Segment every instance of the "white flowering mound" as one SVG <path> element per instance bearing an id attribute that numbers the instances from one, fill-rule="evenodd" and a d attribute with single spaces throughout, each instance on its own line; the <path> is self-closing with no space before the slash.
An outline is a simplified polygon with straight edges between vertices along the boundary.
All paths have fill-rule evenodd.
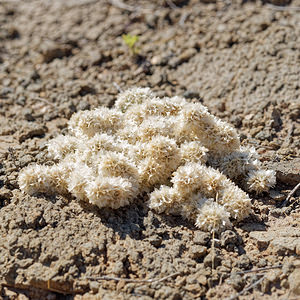
<path id="1" fill-rule="evenodd" d="M 132 203 L 140 193 L 147 192 L 149 195 L 148 206 L 159 213 L 179 215 L 191 220 L 201 229 L 221 231 L 231 226 L 230 219 L 243 220 L 251 211 L 250 197 L 237 184 L 247 191 L 264 192 L 276 183 L 274 171 L 262 171 L 256 150 L 241 147 L 238 136 L 234 128 L 209 113 L 205 107 L 199 103 L 190 103 L 179 97 L 158 99 L 148 88 L 134 88 L 121 93 L 112 109 L 102 107 L 89 111 L 82 111 L 74 114 L 69 122 L 69 135 L 57 137 L 48 143 L 48 152 L 56 163 L 52 166 L 33 165 L 22 170 L 19 176 L 19 186 L 25 192 L 32 195 L 39 192 L 46 193 L 71 194 L 79 200 L 87 201 L 100 207 L 118 208 Z"/>

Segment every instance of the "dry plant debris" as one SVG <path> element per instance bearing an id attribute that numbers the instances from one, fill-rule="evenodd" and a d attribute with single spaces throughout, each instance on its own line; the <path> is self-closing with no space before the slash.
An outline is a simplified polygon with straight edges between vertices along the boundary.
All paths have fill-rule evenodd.
<path id="1" fill-rule="evenodd" d="M 275 172 L 261 169 L 261 164 L 254 149 L 242 147 L 235 129 L 209 113 L 206 107 L 199 103 L 190 103 L 180 97 L 158 98 L 147 88 L 133 88 L 120 94 L 113 108 L 100 107 L 90 111 L 81 111 L 73 115 L 68 123 L 69 135 L 60 135 L 48 143 L 48 151 L 55 164 L 51 166 L 41 165 L 31 165 L 22 170 L 18 179 L 20 188 L 26 193 L 32 195 L 40 192 L 48 194 L 71 194 L 79 200 L 86 201 L 98 206 L 116 209 L 132 203 L 141 194 L 148 193 L 148 206 L 156 212 L 182 216 L 194 222 L 198 228 L 208 231 L 221 231 L 231 227 L 230 219 L 243 220 L 251 211 L 251 200 L 245 191 L 260 193 L 268 191 L 275 183 Z"/>

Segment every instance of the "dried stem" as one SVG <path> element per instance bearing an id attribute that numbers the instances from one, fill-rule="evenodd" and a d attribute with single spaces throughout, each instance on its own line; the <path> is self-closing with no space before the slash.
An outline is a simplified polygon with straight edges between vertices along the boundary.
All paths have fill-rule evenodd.
<path id="1" fill-rule="evenodd" d="M 35 97 L 34 100 L 39 101 L 41 101 L 53 107 L 55 107 L 55 105 L 48 100 L 44 98 L 39 97 Z"/>
<path id="2" fill-rule="evenodd" d="M 168 6 L 173 9 L 178 9 L 179 7 L 172 2 L 174 1 L 169 0 L 165 0 Z"/>
<path id="3" fill-rule="evenodd" d="M 114 87 L 119 91 L 117 92 L 121 92 L 119 93 L 123 92 L 122 88 L 115 82 L 113 82 Z"/>
<path id="4" fill-rule="evenodd" d="M 185 24 L 185 22 L 188 17 L 189 17 L 190 13 L 191 12 L 186 12 L 184 13 L 183 13 L 179 21 L 179 24 L 182 28 Z"/>
<path id="5" fill-rule="evenodd" d="M 237 298 L 245 293 L 255 287 L 259 284 L 264 280 L 265 276 L 264 276 L 246 288 L 244 289 L 240 292 L 239 293 L 228 298 L 225 300 L 233 300 Z"/>
<path id="6" fill-rule="evenodd" d="M 289 201 L 294 194 L 300 187 L 300 182 L 299 182 L 288 195 L 285 201 L 283 202 L 282 207 L 286 206 Z"/>
<path id="7" fill-rule="evenodd" d="M 131 12 L 136 12 L 149 13 L 153 11 L 153 10 L 145 8 L 143 8 L 136 6 L 132 6 L 125 3 L 120 0 L 108 0 L 109 4 L 118 8 L 121 9 Z"/>
<path id="8" fill-rule="evenodd" d="M 277 266 L 273 266 L 260 268 L 252 270 L 248 270 L 234 273 L 240 275 L 251 273 L 254 273 L 262 271 L 270 270 L 274 269 L 278 269 L 283 267 L 283 265 L 279 265 Z"/>

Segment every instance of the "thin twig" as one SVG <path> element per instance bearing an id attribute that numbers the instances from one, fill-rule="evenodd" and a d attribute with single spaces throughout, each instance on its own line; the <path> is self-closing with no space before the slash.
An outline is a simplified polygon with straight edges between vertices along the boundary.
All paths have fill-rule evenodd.
<path id="1" fill-rule="evenodd" d="M 174 4 L 172 0 L 165 0 L 167 4 L 170 8 L 175 9 L 180 8 L 178 6 Z"/>
<path id="2" fill-rule="evenodd" d="M 250 290 L 256 286 L 264 280 L 265 276 L 264 274 L 264 276 L 249 286 L 240 292 L 239 295 L 242 295 L 246 292 Z"/>
<path id="3" fill-rule="evenodd" d="M 35 97 L 34 100 L 41 101 L 53 107 L 55 107 L 55 105 L 46 99 L 39 97 Z"/>
<path id="4" fill-rule="evenodd" d="M 283 265 L 279 265 L 277 266 L 273 266 L 260 268 L 252 270 L 248 270 L 234 273 L 240 275 L 251 273 L 254 273 L 262 271 L 270 270 L 274 269 L 278 269 L 283 267 Z"/>
<path id="5" fill-rule="evenodd" d="M 67 1 L 64 3 L 62 1 L 62 4 L 64 4 L 69 8 L 72 8 L 81 6 L 94 4 L 100 1 L 98 0 L 77 0 L 75 1 Z"/>
<path id="6" fill-rule="evenodd" d="M 269 3 L 265 5 L 267 6 L 267 7 L 274 10 L 281 11 L 300 11 L 300 7 L 298 6 L 281 6 L 270 4 Z"/>
<path id="7" fill-rule="evenodd" d="M 240 292 L 239 293 L 228 298 L 225 300 L 233 300 L 237 298 L 245 293 L 255 287 L 263 281 L 265 277 L 265 274 L 264 276 L 246 288 L 244 289 Z"/>
<path id="8" fill-rule="evenodd" d="M 215 253 L 215 222 L 214 220 L 213 226 L 213 230 L 212 235 L 213 239 L 212 244 L 212 252 L 211 250 L 212 256 L 212 269 L 214 269 L 214 265 Z"/>
<path id="9" fill-rule="evenodd" d="M 113 84 L 120 94 L 121 92 L 122 94 L 123 90 L 116 82 L 113 82 Z"/>
<path id="10" fill-rule="evenodd" d="M 145 8 L 143 8 L 136 6 L 132 6 L 125 3 L 120 0 L 108 0 L 109 4 L 111 4 L 111 5 L 121 9 L 126 10 L 130 12 L 138 12 L 149 13 L 153 11 L 153 10 Z"/>
<path id="11" fill-rule="evenodd" d="M 135 12 L 137 9 L 134 7 L 124 3 L 119 0 L 109 0 L 109 3 L 114 6 L 121 9 L 133 12 Z"/>
<path id="12" fill-rule="evenodd" d="M 294 194 L 300 187 L 300 181 L 292 190 L 288 195 L 285 201 L 283 202 L 282 207 L 286 206 L 289 201 Z"/>
<path id="13" fill-rule="evenodd" d="M 182 28 L 184 25 L 186 20 L 190 14 L 190 12 L 186 12 L 184 13 L 183 13 L 179 21 L 179 24 Z"/>
<path id="14" fill-rule="evenodd" d="M 265 279 L 265 273 L 261 274 L 256 274 L 259 276 L 264 276 L 237 294 L 232 296 L 228 298 L 225 299 L 228 300 L 233 300 L 244 294 L 246 292 L 250 290 L 263 281 L 264 277 Z M 254 270 L 250 270 L 233 273 L 233 274 L 242 275 L 250 273 L 255 273 L 257 272 L 270 270 L 274 269 L 278 269 L 283 267 L 283 265 L 279 265 L 275 266 L 259 268 Z M 294 265 L 295 269 L 296 268 L 300 267 L 300 263 L 299 265 Z"/>
<path id="15" fill-rule="evenodd" d="M 133 279 L 114 277 L 107 276 L 95 277 L 86 277 L 86 279 L 96 280 L 105 281 L 115 281 L 120 282 L 118 281 L 123 281 L 127 283 L 147 283 L 162 282 L 170 278 L 177 276 L 181 274 L 181 272 L 177 272 L 172 274 L 161 278 L 145 279 Z"/>
<path id="16" fill-rule="evenodd" d="M 213 223 L 213 226 L 212 239 L 213 237 L 212 246 L 211 252 L 212 256 L 212 269 L 214 269 L 214 265 L 215 251 L 215 226 L 216 228 L 215 219 Z M 216 203 L 218 203 L 218 193 L 217 191 L 216 198 Z"/>

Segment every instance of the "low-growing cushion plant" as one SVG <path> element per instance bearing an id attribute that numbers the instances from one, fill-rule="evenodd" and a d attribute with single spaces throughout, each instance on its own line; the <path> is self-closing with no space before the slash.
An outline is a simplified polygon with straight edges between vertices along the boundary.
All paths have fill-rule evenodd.
<path id="1" fill-rule="evenodd" d="M 260 193 L 268 191 L 275 183 L 275 172 L 262 169 L 256 151 L 252 148 L 241 147 L 237 131 L 227 123 L 210 114 L 205 106 L 199 103 L 191 103 L 180 97 L 162 98 L 156 97 L 149 88 L 132 88 L 120 94 L 113 108 L 100 107 L 90 111 L 81 111 L 73 115 L 68 123 L 69 135 L 59 135 L 48 143 L 48 151 L 54 162 L 54 166 L 31 165 L 21 171 L 18 179 L 20 188 L 25 192 L 32 195 L 39 192 L 50 194 L 71 194 L 77 199 L 102 207 L 117 209 L 134 202 L 140 194 L 148 194 L 145 201 L 156 212 L 182 216 L 192 221 L 199 229 L 221 231 L 231 227 L 231 219 L 242 220 L 251 213 L 251 200 L 246 192 Z"/>

